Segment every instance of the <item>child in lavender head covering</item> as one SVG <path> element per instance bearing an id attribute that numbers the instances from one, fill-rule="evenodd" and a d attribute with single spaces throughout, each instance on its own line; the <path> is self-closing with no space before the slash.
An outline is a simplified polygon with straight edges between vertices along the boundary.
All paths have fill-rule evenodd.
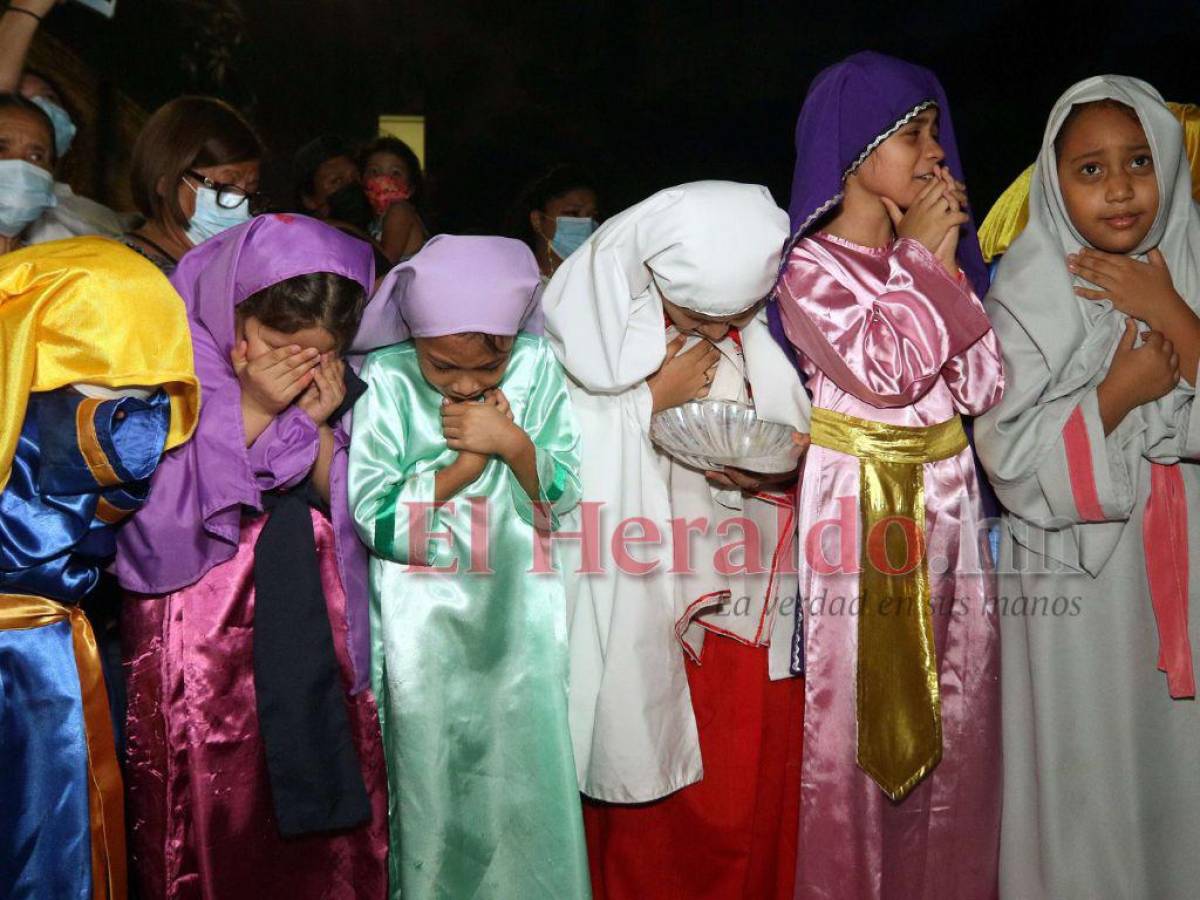
<path id="1" fill-rule="evenodd" d="M 589 896 L 587 863 L 567 712 L 566 606 L 562 579 L 539 550 L 544 532 L 564 524 L 580 500 L 578 430 L 562 370 L 539 330 L 537 265 L 525 244 L 508 238 L 440 235 L 384 280 L 360 332 L 359 350 L 399 341 L 369 355 L 362 372 L 369 389 L 356 408 L 348 488 L 355 523 L 370 552 L 374 686 L 380 701 L 391 788 L 391 891 L 394 898 L 476 897 L 577 898 Z"/>
<path id="2" fill-rule="evenodd" d="M 203 403 L 195 439 L 168 454 L 152 483 L 149 502 L 119 537 L 117 574 L 130 595 L 121 615 L 129 688 L 127 781 L 135 866 L 142 896 L 381 898 L 386 892 L 386 776 L 374 698 L 366 686 L 369 653 L 364 555 L 349 521 L 345 490 L 347 436 L 335 423 L 348 388 L 338 355 L 352 339 L 374 274 L 369 246 L 307 216 L 261 216 L 221 233 L 186 254 L 170 278 L 188 312 Z"/>
<path id="3" fill-rule="evenodd" d="M 797 161 L 790 213 L 794 233 L 775 292 L 785 334 L 797 353 L 813 398 L 811 441 L 800 499 L 802 629 L 797 636 L 797 660 L 806 662 L 805 756 L 802 773 L 797 897 L 989 897 L 995 889 L 999 797 L 996 621 L 985 600 L 994 594 L 992 564 L 976 538 L 982 515 L 979 483 L 959 416 L 980 414 L 998 401 L 1004 384 L 998 344 L 980 302 L 987 278 L 969 215 L 946 97 L 932 71 L 874 53 L 858 53 L 820 73 L 809 91 L 796 129 Z"/>

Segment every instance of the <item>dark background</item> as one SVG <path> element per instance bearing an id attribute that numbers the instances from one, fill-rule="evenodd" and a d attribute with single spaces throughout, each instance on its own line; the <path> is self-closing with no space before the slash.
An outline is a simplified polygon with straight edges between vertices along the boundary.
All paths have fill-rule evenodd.
<path id="1" fill-rule="evenodd" d="M 981 213 L 1035 155 L 1052 101 L 1075 80 L 1107 71 L 1145 77 L 1170 100 L 1200 102 L 1200 2 L 1145 0 L 1139 3 L 917 2 L 732 3 L 630 2 L 415 2 L 411 0 L 120 0 L 112 22 L 71 4 L 55 11 L 45 27 L 79 54 L 104 83 L 127 94 L 149 111 L 179 93 L 214 93 L 244 109 L 270 146 L 263 177 L 272 195 L 287 196 L 290 155 L 303 140 L 327 130 L 369 139 L 379 113 L 426 115 L 431 218 L 437 231 L 497 231 L 522 183 L 549 163 L 568 159 L 594 170 L 602 182 L 604 212 L 613 213 L 664 186 L 704 177 L 765 183 L 785 206 L 794 162 L 791 133 L 809 81 L 821 68 L 858 49 L 876 49 L 933 67 L 947 88 L 974 204 Z"/>

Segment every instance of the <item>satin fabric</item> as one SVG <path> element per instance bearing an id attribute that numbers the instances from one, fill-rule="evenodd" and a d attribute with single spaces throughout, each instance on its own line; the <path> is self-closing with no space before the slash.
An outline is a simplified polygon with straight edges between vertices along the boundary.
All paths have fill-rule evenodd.
<path id="1" fill-rule="evenodd" d="M 1194 614 L 1200 586 L 1196 565 L 1180 566 L 1177 560 L 1200 559 L 1200 472 L 1200 423 L 1193 386 L 1182 380 L 1163 397 L 1135 408 L 1106 435 L 1096 394 L 1128 318 L 1109 304 L 1078 298 L 1064 258 L 1083 244 L 1067 213 L 1058 181 L 1054 140 L 1074 104 L 1112 97 L 1134 108 L 1149 140 L 1158 186 L 1158 214 L 1134 257 L 1158 247 L 1176 289 L 1193 311 L 1200 309 L 1200 220 L 1180 126 L 1150 84 L 1111 74 L 1072 85 L 1051 110 L 1032 180 L 1028 224 L 1004 255 L 986 305 L 1002 341 L 1011 384 L 1001 404 L 976 422 L 979 454 L 1007 511 L 1001 555 L 1004 734 L 1004 812 L 999 883 L 1002 897 L 1029 900 L 1067 896 L 1191 898 L 1200 879 L 1200 858 L 1184 835 L 1200 833 L 1200 712 L 1195 701 L 1171 698 L 1172 679 L 1158 670 L 1164 648 L 1175 656 L 1200 649 L 1200 617 Z M 1181 606 L 1164 618 L 1157 590 L 1164 587 Z"/>
<path id="2" fill-rule="evenodd" d="M 606 900 L 791 900 L 794 889 L 804 714 L 804 685 L 802 679 L 769 680 L 768 649 L 716 636 L 704 642 L 700 659 L 687 659 L 686 668 L 705 766 L 703 781 L 649 804 L 627 805 L 585 800 L 584 812 L 594 897 Z"/>
<path id="3" fill-rule="evenodd" d="M 969 445 L 959 417 L 925 428 L 886 425 L 818 408 L 813 411 L 812 444 L 859 459 L 860 598 L 856 682 L 857 699 L 858 765 L 871 775 L 892 800 L 899 801 L 940 762 L 942 754 L 941 716 L 937 666 L 932 636 L 930 587 L 925 541 L 924 465 L 959 455 Z"/>
<path id="4" fill-rule="evenodd" d="M 814 444 L 807 456 L 800 500 L 801 574 L 806 666 L 805 757 L 803 766 L 797 896 L 827 898 L 989 897 L 994 893 L 999 819 L 998 720 L 998 628 L 994 610 L 984 604 L 995 592 L 991 561 L 977 534 L 981 519 L 980 494 L 970 450 L 924 466 L 926 537 L 942 715 L 943 759 L 901 803 L 892 803 L 856 762 L 856 682 L 859 576 L 859 459 Z M 865 248 L 826 234 L 801 239 L 788 256 L 778 295 L 785 331 L 800 353 L 814 406 L 885 424 L 925 427 L 988 409 L 1001 397 L 1004 382 L 998 344 L 979 301 L 962 282 L 951 280 L 935 257 L 915 241 L 904 239 L 884 248 Z"/>
<path id="5" fill-rule="evenodd" d="M 122 624 L 129 697 L 127 775 L 132 858 L 141 896 L 159 898 L 287 897 L 355 900 L 386 897 L 386 775 L 373 696 L 368 690 L 351 696 L 352 673 L 347 642 L 346 599 L 338 570 L 333 526 L 321 513 L 311 511 L 319 565 L 354 742 L 373 811 L 372 822 L 359 828 L 292 839 L 282 839 L 275 821 L 258 722 L 252 665 L 254 607 L 253 572 L 254 545 L 266 519 L 247 520 L 233 558 L 209 570 L 195 585 L 164 596 L 126 595 Z"/>
<path id="6" fill-rule="evenodd" d="M 373 255 L 369 245 L 316 220 L 295 214 L 262 215 L 225 231 L 188 252 L 170 276 L 190 319 L 197 373 L 204 388 L 204 405 L 193 441 L 165 457 L 155 476 L 149 503 L 122 531 L 114 570 L 124 589 L 153 595 L 176 591 L 196 582 L 209 568 L 232 557 L 240 541 L 242 507 L 262 512 L 261 492 L 296 483 L 310 470 L 318 451 L 318 429 L 304 412 L 293 404 L 279 414 L 249 449 L 246 445 L 241 409 L 241 388 L 229 358 L 235 342 L 235 312 L 237 305 L 264 288 L 298 275 L 327 271 L 358 282 L 369 297 L 374 281 Z M 368 682 L 369 637 L 363 548 L 355 540 L 345 501 L 345 468 L 349 435 L 337 427 L 330 471 L 331 516 L 338 539 L 336 553 L 349 602 L 348 615 L 356 691 L 364 689 Z"/>
<path id="7" fill-rule="evenodd" d="M 378 693 L 391 782 L 392 897 L 410 900 L 438 897 L 515 897 L 554 900 L 588 896 L 587 864 L 567 716 L 566 610 L 561 572 L 533 575 L 534 507 L 509 467 L 493 457 L 478 480 L 429 516 L 428 531 L 440 535 L 422 551 L 421 524 L 432 505 L 436 472 L 456 458 L 441 433 L 439 393 L 422 377 L 414 344 L 406 343 L 372 353 L 362 373 L 370 388 L 356 408 L 349 487 L 356 525 L 372 552 L 370 575 L 374 645 L 372 681 Z M 536 445 L 538 479 L 554 526 L 572 530 L 580 494 L 578 471 L 579 436 L 561 368 L 543 339 L 518 334 L 501 385 L 516 421 Z"/>
<path id="8" fill-rule="evenodd" d="M 148 479 L 160 457 L 169 426 L 170 412 L 168 396 L 160 391 L 148 401 L 131 398 L 102 401 L 88 400 L 70 388 L 31 396 L 6 489 L 0 494 L 0 591 L 27 593 L 76 604 L 97 585 L 101 568 L 115 551 L 115 525 L 145 501 Z M 89 462 L 81 452 L 84 440 L 90 444 Z M 98 474 L 111 484 L 103 486 L 96 481 Z"/>
<path id="9" fill-rule="evenodd" d="M 100 238 L 81 238 L 38 245 L 4 255 L 0 262 L 0 398 L 0 491 L 6 485 L 30 394 L 54 390 L 81 381 L 114 388 L 161 385 L 170 399 L 171 417 L 166 447 L 175 447 L 188 438 L 196 425 L 200 399 L 186 319 L 177 295 L 156 267 L 118 243 Z"/>
<path id="10" fill-rule="evenodd" d="M 113 729 L 96 638 L 82 609 L 44 598 L 10 594 L 0 596 L 0 629 L 39 631 L 62 622 L 69 624 L 82 710 L 82 735 L 71 735 L 76 741 L 81 737 L 86 747 L 86 780 L 91 861 L 91 893 L 94 900 L 108 900 L 126 897 L 125 821 L 122 780 L 114 748 Z M 66 729 L 73 732 L 74 710 L 53 709 L 53 704 L 43 704 L 39 699 L 32 704 L 42 715 L 37 716 L 41 730 L 56 735 L 66 719 L 72 720 Z M 34 791 L 32 808 L 45 814 L 39 803 L 38 791 Z M 68 818 L 63 827 L 73 831 L 79 824 Z M 22 750 L 19 730 L 15 742 L 17 751 Z M 38 832 L 26 835 L 31 842 L 39 839 Z M 45 881 L 55 881 L 54 876 L 46 872 Z M 73 843 L 74 834 L 67 834 L 68 843 Z M 35 657 L 39 644 L 33 642 Z M 15 855 L 18 859 L 24 854 L 19 850 Z"/>
<path id="11" fill-rule="evenodd" d="M 535 258 L 524 243 L 508 237 L 445 235 L 430 237 L 420 252 L 396 265 L 384 278 L 364 316 L 351 350 L 360 353 L 405 341 L 412 337 L 434 337 L 471 332 L 507 336 L 521 331 L 542 334 L 538 268 Z"/>
<path id="12" fill-rule="evenodd" d="M 964 179 L 949 106 L 943 87 L 933 71 L 903 60 L 869 50 L 851 55 L 820 72 L 811 83 L 795 128 L 796 159 L 789 210 L 793 236 L 788 248 L 815 228 L 842 201 L 845 178 L 858 168 L 879 144 L 920 111 L 933 106 L 938 112 L 938 141 L 945 155 L 943 165 L 960 181 Z M 957 252 L 959 265 L 980 297 L 987 290 L 988 274 L 979 250 L 973 220 L 962 225 Z"/>
<path id="13" fill-rule="evenodd" d="M 42 900 L 48 896 L 68 900 L 90 900 L 92 894 L 86 742 L 80 688 L 69 622 L 60 622 L 33 629 L 7 630 L 0 620 L 0 755 L 5 763 L 0 768 L 0 896 L 14 900 Z"/>
<path id="14" fill-rule="evenodd" d="M 30 849 L 47 840 L 62 841 L 65 853 L 78 846 L 92 858 L 83 871 L 95 899 L 125 897 L 125 844 L 122 785 L 114 747 L 113 729 L 95 637 L 78 603 L 96 586 L 102 566 L 115 550 L 114 525 L 144 502 L 147 479 L 157 464 L 170 428 L 170 401 L 161 389 L 146 400 L 128 397 L 105 400 L 87 398 L 72 388 L 31 394 L 7 484 L 0 497 L 0 629 L 14 629 L 9 655 L 12 661 L 3 693 L 12 695 L 14 777 L 22 784 L 23 802 L 0 807 L 18 813 L 12 829 L 19 839 L 10 847 L 0 847 L 0 868 L 28 868 Z M 40 779 L 63 777 L 30 753 L 44 737 L 78 745 L 57 747 L 69 757 L 82 750 L 86 764 L 81 778 L 49 782 L 65 803 L 72 788 L 81 791 L 89 809 L 83 822 L 45 807 L 48 783 Z M 54 662 L 48 628 L 67 620 L 76 666 L 66 675 Z M 69 887 L 44 867 L 39 874 L 45 883 Z M 37 740 L 22 728 L 21 716 L 36 722 Z M 35 670 L 44 662 L 52 676 Z M 66 701 L 78 697 L 79 709 Z M 69 860 L 63 873 L 75 871 Z"/>
<path id="15" fill-rule="evenodd" d="M 984 258 L 990 264 L 1004 253 L 1026 226 L 1029 216 L 1029 195 L 1035 167 L 1031 165 L 1010 184 L 991 207 L 979 229 L 979 239 Z M 1183 126 L 1185 149 L 1190 168 L 1193 199 L 1200 201 L 1200 106 L 1192 104 L 1166 103 L 1167 107 Z"/>

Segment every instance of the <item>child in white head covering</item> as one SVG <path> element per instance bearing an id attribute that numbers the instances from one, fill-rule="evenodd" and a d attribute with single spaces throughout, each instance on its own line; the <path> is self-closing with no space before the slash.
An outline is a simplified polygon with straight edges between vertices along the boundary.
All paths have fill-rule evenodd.
<path id="1" fill-rule="evenodd" d="M 585 502 L 603 503 L 604 538 L 611 536 L 614 557 L 567 588 L 572 609 L 572 725 L 581 789 L 591 797 L 616 803 L 649 802 L 704 779 L 666 802 L 633 809 L 594 806 L 585 811 L 597 873 L 616 867 L 625 885 L 648 879 L 641 896 L 653 896 L 673 885 L 708 879 L 707 891 L 745 875 L 755 799 L 770 785 L 777 800 L 783 772 L 760 753 L 770 736 L 800 724 L 800 682 L 768 685 L 768 676 L 786 679 L 795 612 L 794 471 L 773 479 L 732 469 L 704 474 L 669 458 L 650 443 L 651 414 L 702 397 L 753 404 L 759 418 L 807 431 L 808 401 L 798 375 L 770 335 L 761 303 L 773 283 L 788 222 L 762 186 L 703 181 L 664 190 L 607 222 L 552 278 L 543 299 L 547 336 L 566 368 L 582 434 L 582 477 Z M 622 560 L 619 528 L 637 516 L 654 546 Z M 733 544 L 745 529 L 747 566 L 719 572 L 721 544 Z M 645 864 L 634 845 L 659 847 L 675 865 Z M 698 732 L 692 704 L 711 712 Z M 704 523 L 691 532 L 671 521 Z M 761 852 L 776 852 L 769 840 L 760 842 Z M 786 738 L 771 745 L 786 754 Z M 705 642 L 706 631 L 722 636 Z"/>

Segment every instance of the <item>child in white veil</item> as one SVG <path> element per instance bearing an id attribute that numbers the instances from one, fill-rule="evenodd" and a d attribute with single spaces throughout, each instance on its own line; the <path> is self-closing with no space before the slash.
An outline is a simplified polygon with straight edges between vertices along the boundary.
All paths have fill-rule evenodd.
<path id="1" fill-rule="evenodd" d="M 618 882 L 638 896 L 691 895 L 695 883 L 719 894 L 713 878 L 741 885 L 755 865 L 751 829 L 763 830 L 755 799 L 770 795 L 777 820 L 766 829 L 794 848 L 795 813 L 783 800 L 788 754 L 799 755 L 803 683 L 789 676 L 788 658 L 796 611 L 794 472 L 773 480 L 732 469 L 707 474 L 688 468 L 655 449 L 649 438 L 651 414 L 702 396 L 752 403 L 760 417 L 806 433 L 810 406 L 798 375 L 769 334 L 762 302 L 774 280 L 789 223 L 763 187 L 720 182 L 701 182 L 664 190 L 607 222 L 554 276 L 543 297 L 547 336 L 567 370 L 582 435 L 584 503 L 600 503 L 603 543 L 632 518 L 646 519 L 664 540 L 627 561 L 604 559 L 599 571 L 576 578 L 567 591 L 571 609 L 572 723 L 581 790 L 608 803 L 645 803 L 679 791 L 670 799 L 637 807 L 591 806 L 585 810 L 596 894 L 618 897 Z M 747 545 L 747 571 L 718 572 L 714 562 L 722 544 L 736 542 L 743 527 L 756 533 Z M 670 520 L 707 522 L 689 535 Z M 790 880 L 792 861 L 781 858 L 772 863 Z M 760 840 L 757 853 L 778 855 L 775 843 Z M 651 570 L 637 564 L 653 557 L 661 562 Z"/>

